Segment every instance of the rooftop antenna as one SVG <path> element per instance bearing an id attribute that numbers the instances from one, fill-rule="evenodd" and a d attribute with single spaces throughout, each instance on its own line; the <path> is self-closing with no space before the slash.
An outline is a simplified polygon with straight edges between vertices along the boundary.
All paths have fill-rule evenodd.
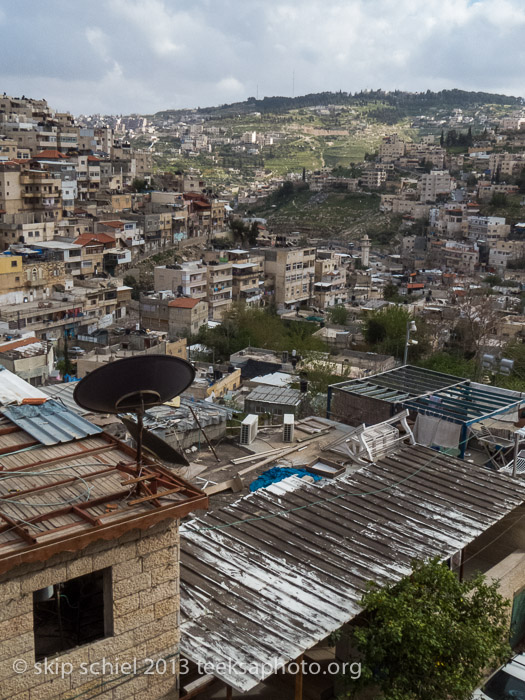
<path id="1" fill-rule="evenodd" d="M 189 362 L 183 359 L 165 355 L 154 354 L 143 356 L 134 356 L 109 363 L 95 370 L 82 379 L 75 388 L 73 396 L 78 405 L 91 412 L 111 414 L 134 413 L 136 417 L 136 433 L 132 435 L 136 442 L 136 461 L 138 472 L 142 463 L 143 446 L 156 453 L 155 447 L 147 444 L 153 440 L 143 440 L 143 420 L 145 411 L 149 408 L 160 405 L 181 394 L 194 381 L 195 371 Z M 176 460 L 164 457 L 177 463 L 188 464 L 183 456 L 173 450 Z M 153 434 L 146 431 L 148 437 Z"/>

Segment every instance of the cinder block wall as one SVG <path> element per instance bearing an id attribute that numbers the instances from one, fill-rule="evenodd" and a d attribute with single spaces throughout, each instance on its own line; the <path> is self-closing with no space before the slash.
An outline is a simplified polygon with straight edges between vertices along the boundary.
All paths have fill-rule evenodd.
<path id="1" fill-rule="evenodd" d="M 95 542 L 80 552 L 61 553 L 42 563 L 24 564 L 0 576 L 0 698 L 12 700 L 71 700 L 79 695 L 81 700 L 132 700 L 178 699 L 179 591 L 179 541 L 178 522 L 166 521 L 144 531 L 133 530 L 116 540 Z M 44 587 L 66 581 L 107 567 L 111 568 L 111 591 L 113 622 L 113 635 L 53 657 L 58 663 L 72 663 L 74 672 L 64 678 L 36 672 L 33 621 L 33 592 Z M 84 675 L 79 664 L 104 660 L 114 663 L 132 662 L 136 658 L 139 672 L 136 676 L 127 674 Z M 145 666 L 144 659 L 156 659 L 169 657 L 165 673 L 144 674 L 140 669 Z M 27 672 L 16 674 L 12 666 L 18 658 L 27 662 Z"/>

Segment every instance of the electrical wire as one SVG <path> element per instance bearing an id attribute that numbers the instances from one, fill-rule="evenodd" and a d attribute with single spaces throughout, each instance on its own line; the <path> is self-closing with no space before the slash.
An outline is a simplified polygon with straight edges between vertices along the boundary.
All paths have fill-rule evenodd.
<path id="1" fill-rule="evenodd" d="M 425 469 L 437 459 L 442 453 L 437 452 L 431 458 L 415 471 L 402 479 L 388 486 L 382 488 L 364 492 L 346 493 L 337 495 L 333 497 L 322 499 L 300 506 L 290 509 L 282 509 L 277 512 L 266 515 L 247 518 L 220 525 L 197 528 L 191 526 L 191 523 L 183 524 L 179 530 L 183 533 L 200 532 L 205 531 L 226 529 L 230 527 L 244 523 L 270 519 L 289 513 L 296 512 L 307 508 L 325 503 L 329 503 L 344 497 L 352 496 L 361 497 L 379 494 L 395 488 L 411 479 Z M 464 445 L 468 445 L 469 440 L 474 436 L 468 436 L 458 443 L 458 448 Z M 437 424 L 434 430 L 437 431 Z"/>
<path id="2" fill-rule="evenodd" d="M 344 497 L 363 497 L 386 492 L 401 485 L 414 477 L 429 466 L 434 461 L 439 457 L 442 456 L 440 452 L 436 452 L 430 459 L 413 472 L 402 479 L 388 486 L 378 489 L 363 492 L 345 493 L 328 498 L 321 499 L 304 505 L 295 507 L 291 509 L 283 509 L 271 514 L 242 519 L 221 525 L 200 528 L 190 527 L 190 523 L 181 526 L 180 531 L 184 533 L 200 532 L 205 531 L 226 529 L 235 525 L 250 522 L 272 519 L 288 513 L 292 513 L 325 503 L 329 503 Z M 460 442 L 458 446 L 468 442 L 468 438 Z"/>

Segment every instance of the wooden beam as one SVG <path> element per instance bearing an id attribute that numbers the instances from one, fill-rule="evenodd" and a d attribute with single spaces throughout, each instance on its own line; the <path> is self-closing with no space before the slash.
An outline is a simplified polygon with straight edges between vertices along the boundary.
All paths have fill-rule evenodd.
<path id="1" fill-rule="evenodd" d="M 121 482 L 121 485 L 129 485 L 141 482 L 158 478 L 160 475 L 152 473 L 148 473 L 140 477 L 138 477 L 126 480 Z"/>
<path id="2" fill-rule="evenodd" d="M 8 456 L 11 453 L 15 453 L 30 447 L 32 447 L 41 444 L 37 441 L 30 442 L 11 446 L 0 449 L 0 455 Z"/>
<path id="3" fill-rule="evenodd" d="M 75 506 L 72 507 L 72 512 L 78 515 L 81 519 L 86 520 L 89 524 L 94 525 L 100 525 L 101 521 L 93 516 L 85 510 L 82 509 Z"/>
<path id="4" fill-rule="evenodd" d="M 10 525 L 10 529 L 12 529 L 27 543 L 32 545 L 37 543 L 37 539 L 33 536 L 17 522 L 5 514 L 0 513 L 0 518 Z"/>
<path id="5" fill-rule="evenodd" d="M 140 503 L 157 499 L 173 494 L 181 492 L 181 487 L 176 487 L 178 488 L 171 489 L 163 492 L 148 496 L 137 499 L 129 502 L 129 506 L 133 506 Z"/>
<path id="6" fill-rule="evenodd" d="M 108 443 L 106 445 L 86 450 L 82 450 L 66 455 L 66 456 L 33 462 L 22 466 L 9 468 L 9 471 L 13 471 L 34 470 L 34 467 L 49 466 L 65 462 L 72 462 L 87 456 L 92 456 L 98 454 L 116 450 L 120 446 L 116 444 Z M 42 445 L 42 449 L 47 446 Z M 4 456 L 10 456 L 8 454 Z M 16 450 L 11 451 L 16 452 Z"/>
<path id="7" fill-rule="evenodd" d="M 230 489 L 234 492 L 238 492 L 242 489 L 243 483 L 241 477 L 238 475 L 233 478 L 210 486 L 203 489 L 204 493 L 209 496 Z"/>
<path id="8" fill-rule="evenodd" d="M 184 686 L 180 695 L 181 700 L 189 700 L 199 695 L 219 680 L 215 676 L 208 674 L 209 675 L 202 676 Z"/>
<path id="9" fill-rule="evenodd" d="M 298 666 L 298 670 L 295 676 L 295 687 L 294 700 L 302 700 L 303 696 L 303 673 L 302 668 L 303 654 L 295 661 Z"/>

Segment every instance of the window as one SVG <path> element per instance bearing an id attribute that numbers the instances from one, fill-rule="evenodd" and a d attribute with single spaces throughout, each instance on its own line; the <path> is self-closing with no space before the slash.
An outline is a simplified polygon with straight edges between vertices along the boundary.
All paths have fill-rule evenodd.
<path id="1" fill-rule="evenodd" d="M 109 636 L 113 633 L 111 582 L 111 569 L 107 568 L 33 592 L 33 604 L 35 655 L 36 661 Z"/>
<path id="2" fill-rule="evenodd" d="M 18 266 L 18 262 L 17 260 L 13 260 L 12 262 L 11 260 L 11 267 L 16 267 Z"/>

